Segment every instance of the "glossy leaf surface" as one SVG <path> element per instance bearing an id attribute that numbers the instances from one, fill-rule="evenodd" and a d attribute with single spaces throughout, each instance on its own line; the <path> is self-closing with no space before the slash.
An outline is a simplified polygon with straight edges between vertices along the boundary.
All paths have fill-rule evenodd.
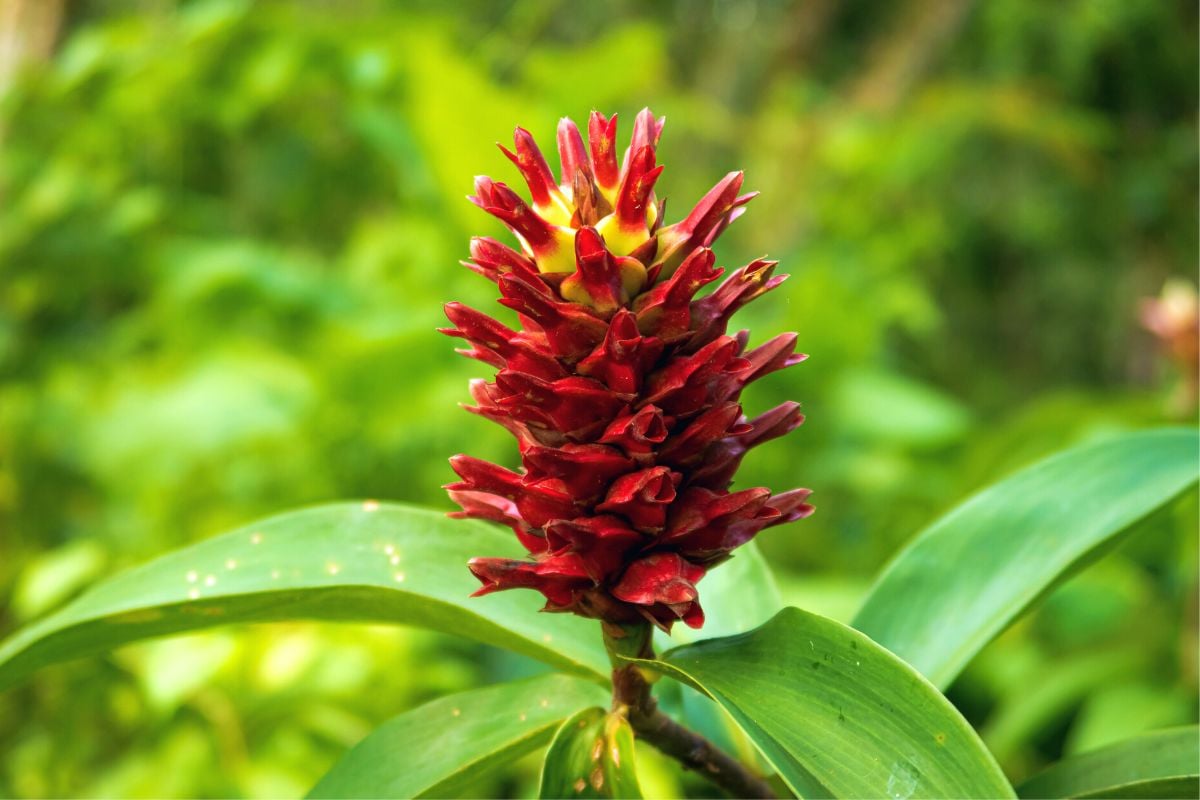
<path id="1" fill-rule="evenodd" d="M 392 718 L 351 749 L 310 792 L 310 798 L 345 798 L 354 797 L 403 798 L 452 795 L 463 786 L 509 766 L 511 761 L 549 742 L 565 718 L 592 703 L 605 701 L 605 691 L 589 681 L 562 675 L 549 675 L 446 696 Z"/>
<path id="2" fill-rule="evenodd" d="M 628 722 L 623 716 L 611 714 L 603 708 L 590 708 L 577 713 L 562 724 L 547 751 L 542 773 L 539 797 L 547 798 L 641 798 L 642 794 L 637 780 L 634 753 L 634 734 Z"/>
<path id="3" fill-rule="evenodd" d="M 763 626 L 749 633 L 688 645 L 666 653 L 659 662 L 639 662 L 701 688 L 733 716 L 793 790 L 803 797 L 1012 797 L 1012 789 L 979 738 L 954 707 L 915 670 L 855 630 L 824 618 L 789 607 Z"/>
<path id="4" fill-rule="evenodd" d="M 449 519 L 436 511 L 370 502 L 325 506 L 284 514 L 196 544 L 109 578 L 55 613 L 14 635 L 0 646 L 0 690 L 47 664 L 102 651 L 129 642 L 225 624 L 300 619 L 393 623 L 419 626 L 467 637 L 528 655 L 567 671 L 606 681 L 610 669 L 595 623 L 577 617 L 537 613 L 541 604 L 531 592 L 507 592 L 474 599 L 468 595 L 479 585 L 466 569 L 466 559 L 481 553 L 520 556 L 520 549 L 509 532 L 483 524 Z"/>
<path id="5" fill-rule="evenodd" d="M 1187 726 L 1148 733 L 1058 762 L 1020 786 L 1019 793 L 1022 798 L 1194 798 L 1200 795 L 1200 727 Z"/>
<path id="6" fill-rule="evenodd" d="M 949 685 L 971 658 L 1038 598 L 1094 556 L 1129 527 L 1182 492 L 1197 481 L 1197 433 L 1192 429 L 1161 429 L 1128 434 L 1066 451 L 1025 469 L 972 497 L 916 537 L 883 572 L 852 625 L 908 662 L 941 688 Z"/>

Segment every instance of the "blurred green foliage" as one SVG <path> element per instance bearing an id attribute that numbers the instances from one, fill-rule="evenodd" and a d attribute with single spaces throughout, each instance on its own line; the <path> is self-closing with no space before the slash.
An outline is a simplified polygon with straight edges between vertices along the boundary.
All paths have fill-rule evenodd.
<path id="1" fill-rule="evenodd" d="M 558 116 L 619 110 L 626 127 L 643 104 L 669 118 L 661 152 L 671 216 L 732 168 L 763 194 L 717 248 L 729 267 L 769 252 L 793 279 L 739 319 L 758 339 L 795 329 L 811 361 L 747 393 L 751 412 L 787 398 L 802 399 L 810 422 L 748 458 L 741 485 L 811 486 L 818 515 L 763 538 L 789 598 L 813 610 L 846 619 L 870 576 L 909 535 L 974 489 L 1039 456 L 1091 435 L 1164 421 L 1174 374 L 1137 326 L 1136 303 L 1172 276 L 1194 274 L 1197 245 L 1197 21 L 1194 3 L 1105 0 L 868 3 L 827 0 L 679 0 L 655 4 L 540 2 L 79 2 L 69 6 L 53 58 L 25 69 L 0 100 L 0 635 L 46 612 L 103 574 L 275 510 L 337 498 L 373 495 L 445 507 L 446 457 L 457 452 L 515 462 L 505 434 L 456 408 L 481 366 L 461 360 L 434 330 L 449 299 L 492 308 L 490 286 L 456 265 L 471 234 L 504 234 L 463 199 L 476 172 L 518 181 L 492 145 L 521 123 L 548 144 Z M 0 698 L 0 796 L 297 796 L 374 724 L 428 697 L 531 671 L 515 658 L 422 632 L 292 625 L 155 642 L 54 670 Z M 1016 779 L 1053 757 L 1196 716 L 1196 502 L 1192 497 L 1144 524 L 1137 538 L 1067 585 L 983 654 L 951 692 Z M 672 766 L 642 752 L 646 790 L 666 794 L 697 789 Z M 520 763 L 512 783 L 478 786 L 481 797 L 533 791 L 537 766 Z"/>

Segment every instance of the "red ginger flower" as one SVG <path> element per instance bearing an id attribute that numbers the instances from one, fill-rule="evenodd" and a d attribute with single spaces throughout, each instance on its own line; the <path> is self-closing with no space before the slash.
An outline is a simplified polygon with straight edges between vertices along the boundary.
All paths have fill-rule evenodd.
<path id="1" fill-rule="evenodd" d="M 479 176 L 472 201 L 510 227 L 522 246 L 519 252 L 491 238 L 474 238 L 468 267 L 498 284 L 501 304 L 518 312 L 520 331 L 456 302 L 445 307 L 453 327 L 442 330 L 471 344 L 460 352 L 499 369 L 494 382 L 472 382 L 473 411 L 504 426 L 518 441 L 523 469 L 518 473 L 462 454 L 450 460 L 461 481 L 446 486 L 461 516 L 508 524 L 532 557 L 528 560 L 474 558 L 468 566 L 483 585 L 476 595 L 521 586 L 543 593 L 548 611 L 568 611 L 620 625 L 647 619 L 667 631 L 678 618 L 697 629 L 704 620 L 696 585 L 708 570 L 767 527 L 810 515 L 806 488 L 773 495 L 765 487 L 729 492 L 735 471 L 749 448 L 792 431 L 804 419 L 791 401 L 748 420 L 738 400 L 743 387 L 759 377 L 801 361 L 794 334 L 784 334 L 748 351 L 748 332 L 726 335 L 727 322 L 740 307 L 775 287 L 787 276 L 772 276 L 776 262 L 757 260 L 735 271 L 711 293 L 697 300 L 697 291 L 722 276 L 709 246 L 754 195 L 741 193 L 742 172 L 727 174 L 680 223 L 662 226 L 663 204 L 656 199 L 656 147 L 664 124 L 646 109 L 637 116 L 631 144 L 618 168 L 615 120 L 592 111 L 588 127 L 590 154 L 576 125 L 564 117 L 557 131 L 562 170 L 558 182 L 528 131 L 516 128 L 513 152 L 501 147 L 530 187 L 531 205 L 504 184 Z"/>

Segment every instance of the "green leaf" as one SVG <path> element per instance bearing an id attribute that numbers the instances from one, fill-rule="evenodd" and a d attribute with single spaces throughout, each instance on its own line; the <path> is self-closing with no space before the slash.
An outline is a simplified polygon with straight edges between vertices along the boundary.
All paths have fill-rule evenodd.
<path id="1" fill-rule="evenodd" d="M 632 729 L 624 716 L 607 712 L 604 708 L 590 708 L 580 712 L 565 721 L 557 732 L 547 752 L 543 767 L 539 797 L 547 798 L 641 798 L 642 794 L 637 780 L 634 756 L 634 737 Z"/>
<path id="2" fill-rule="evenodd" d="M 979 651 L 1039 597 L 1096 556 L 1115 537 L 1197 481 L 1197 432 L 1190 429 L 1162 429 L 1128 434 L 1066 451 L 1021 471 L 974 496 L 920 534 L 885 569 L 854 620 L 854 626 L 917 668 L 938 687 L 946 687 Z"/>
<path id="3" fill-rule="evenodd" d="M 188 547 L 108 579 L 52 615 L 18 633 L 0 645 L 0 690 L 44 666 L 143 639 L 232 623 L 306 619 L 407 624 L 460 635 L 528 655 L 560 668 L 606 683 L 610 667 L 595 623 L 568 615 L 538 614 L 539 600 L 533 592 L 508 592 L 470 599 L 477 584 L 465 565 L 475 555 L 520 557 L 521 549 L 511 535 L 481 523 L 451 520 L 436 511 L 372 502 L 330 505 L 283 514 Z"/>
<path id="4" fill-rule="evenodd" d="M 1200 795 L 1200 727 L 1187 726 L 1148 733 L 1058 762 L 1020 786 L 1019 793 L 1022 798 L 1194 798 Z"/>
<path id="5" fill-rule="evenodd" d="M 1013 797 L 1012 790 L 993 758 L 958 711 L 915 670 L 859 632 L 828 619 L 789 607 L 754 632 L 685 646 L 663 654 L 661 661 L 639 661 L 643 665 L 680 679 L 704 691 L 734 717 L 791 788 L 803 797 L 926 797 L 985 798 Z"/>
<path id="6" fill-rule="evenodd" d="M 547 675 L 443 697 L 399 715 L 386 722 L 343 756 L 309 793 L 309 798 L 404 798 L 454 795 L 461 787 L 505 768 L 515 759 L 546 744 L 565 719 L 581 707 L 605 700 L 605 690 L 587 681 L 562 675 Z"/>

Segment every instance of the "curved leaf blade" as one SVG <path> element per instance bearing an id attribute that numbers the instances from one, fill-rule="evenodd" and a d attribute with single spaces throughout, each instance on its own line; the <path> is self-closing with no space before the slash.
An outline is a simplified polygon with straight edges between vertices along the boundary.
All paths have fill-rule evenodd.
<path id="1" fill-rule="evenodd" d="M 65 607 L 0 644 L 0 691 L 47 664 L 87 655 L 138 640 L 226 624 L 301 619 L 409 624 L 463 636 L 532 656 L 561 669 L 605 682 L 610 668 L 597 630 L 588 621 L 566 615 L 538 614 L 539 600 L 531 592 L 512 592 L 469 598 L 477 584 L 464 565 L 469 557 L 481 554 L 520 557 L 521 549 L 510 535 L 481 523 L 452 520 L 434 511 L 368 501 L 323 506 L 280 515 L 195 544 L 105 580 Z"/>
<path id="2" fill-rule="evenodd" d="M 988 642 L 1003 630 L 1044 593 L 1078 569 L 1119 534 L 1197 482 L 1197 432 L 1178 428 L 1131 433 L 1069 450 L 1027 468 L 972 497 L 916 537 L 883 572 L 852 623 L 858 629 L 918 669 L 936 685 L 944 689 Z"/>
<path id="3" fill-rule="evenodd" d="M 641 798 L 642 794 L 637 780 L 634 756 L 634 737 L 632 729 L 624 716 L 610 713 L 603 708 L 590 708 L 579 712 L 562 723 L 546 753 L 539 792 L 540 798 Z"/>
<path id="4" fill-rule="evenodd" d="M 443 697 L 399 715 L 384 723 L 344 755 L 310 792 L 308 798 L 406 798 L 455 795 L 457 788 L 503 769 L 515 759 L 546 744 L 566 718 L 581 707 L 605 700 L 605 691 L 591 682 L 563 675 L 546 675 Z"/>
<path id="5" fill-rule="evenodd" d="M 642 666 L 664 672 L 699 688 L 730 712 L 786 782 L 801 797 L 925 797 L 988 798 L 1015 796 L 992 756 L 957 710 L 915 670 L 862 634 L 837 622 L 789 607 L 765 625 L 749 633 L 688 645 L 665 653 L 660 661 L 639 661 Z"/>
<path id="6" fill-rule="evenodd" d="M 1019 795 L 1023 798 L 1194 798 L 1200 795 L 1200 727 L 1186 726 L 1147 733 L 1060 761 L 1019 786 Z"/>

